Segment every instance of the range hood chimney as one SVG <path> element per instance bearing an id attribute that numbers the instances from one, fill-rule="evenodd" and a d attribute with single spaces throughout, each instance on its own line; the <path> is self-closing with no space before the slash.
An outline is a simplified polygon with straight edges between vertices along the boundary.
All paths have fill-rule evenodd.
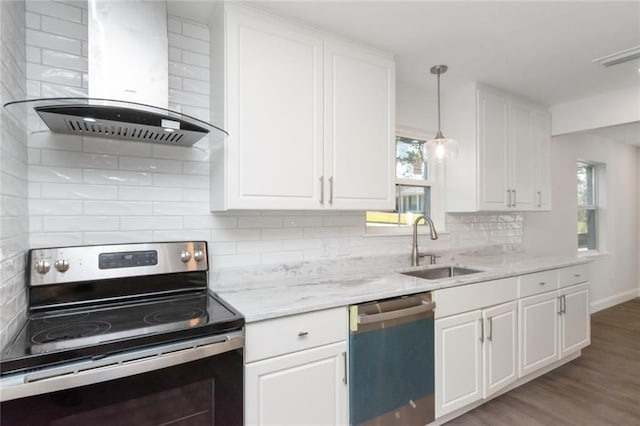
<path id="1" fill-rule="evenodd" d="M 190 116 L 168 109 L 168 44 L 166 3 L 146 0 L 88 0 L 89 78 L 89 98 L 52 98 L 10 102 L 6 106 L 29 103 L 52 132 L 158 143 L 181 146 L 190 146 L 212 131 L 217 135 L 226 135 L 225 131 L 213 125 Z"/>

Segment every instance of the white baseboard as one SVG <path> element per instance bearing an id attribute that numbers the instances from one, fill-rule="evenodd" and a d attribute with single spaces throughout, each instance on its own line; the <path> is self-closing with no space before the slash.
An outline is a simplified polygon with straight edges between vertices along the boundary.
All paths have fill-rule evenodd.
<path id="1" fill-rule="evenodd" d="M 622 303 L 640 296 L 640 289 L 631 289 L 615 295 L 611 296 L 595 301 L 592 300 L 590 306 L 592 314 L 599 311 L 616 305 Z"/>

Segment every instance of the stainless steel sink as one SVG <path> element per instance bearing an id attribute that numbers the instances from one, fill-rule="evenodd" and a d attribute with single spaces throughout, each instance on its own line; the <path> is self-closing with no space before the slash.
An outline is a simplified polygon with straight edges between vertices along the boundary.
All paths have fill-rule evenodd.
<path id="1" fill-rule="evenodd" d="M 444 266 L 440 267 L 436 267 L 408 272 L 405 272 L 402 274 L 430 280 L 433 280 L 477 273 L 485 271 L 473 269 L 465 268 L 454 266 Z"/>

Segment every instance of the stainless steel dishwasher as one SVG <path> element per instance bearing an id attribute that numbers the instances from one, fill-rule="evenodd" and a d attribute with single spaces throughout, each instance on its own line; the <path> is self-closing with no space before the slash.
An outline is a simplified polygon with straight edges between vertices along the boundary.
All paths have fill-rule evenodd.
<path id="1" fill-rule="evenodd" d="M 435 305 L 429 292 L 350 306 L 349 367 L 350 425 L 415 425 L 424 426 L 435 419 L 434 395 L 434 323 L 433 312 Z"/>

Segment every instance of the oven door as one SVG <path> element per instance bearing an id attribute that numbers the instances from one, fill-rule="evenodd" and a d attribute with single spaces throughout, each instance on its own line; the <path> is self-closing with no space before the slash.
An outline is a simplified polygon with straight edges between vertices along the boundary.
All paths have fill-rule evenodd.
<path id="1" fill-rule="evenodd" d="M 241 426 L 243 422 L 243 371 L 242 338 L 230 339 L 224 341 L 188 348 L 184 344 L 162 346 L 160 354 L 158 348 L 139 351 L 134 356 L 129 354 L 107 357 L 98 361 L 89 361 L 85 369 L 74 365 L 75 370 L 69 373 L 47 377 L 44 371 L 33 374 L 23 374 L 19 378 L 24 384 L 15 385 L 3 379 L 0 393 L 4 394 L 0 409 L 0 422 L 3 426 L 34 425 L 66 426 L 71 425 L 198 425 Z M 57 367 L 57 373 L 63 372 L 70 365 Z M 7 400 L 21 393 L 32 395 Z M 38 388 L 47 392 L 35 394 Z M 89 368 L 90 363 L 96 364 L 93 368 Z M 154 350 L 156 355 L 148 355 Z"/>

